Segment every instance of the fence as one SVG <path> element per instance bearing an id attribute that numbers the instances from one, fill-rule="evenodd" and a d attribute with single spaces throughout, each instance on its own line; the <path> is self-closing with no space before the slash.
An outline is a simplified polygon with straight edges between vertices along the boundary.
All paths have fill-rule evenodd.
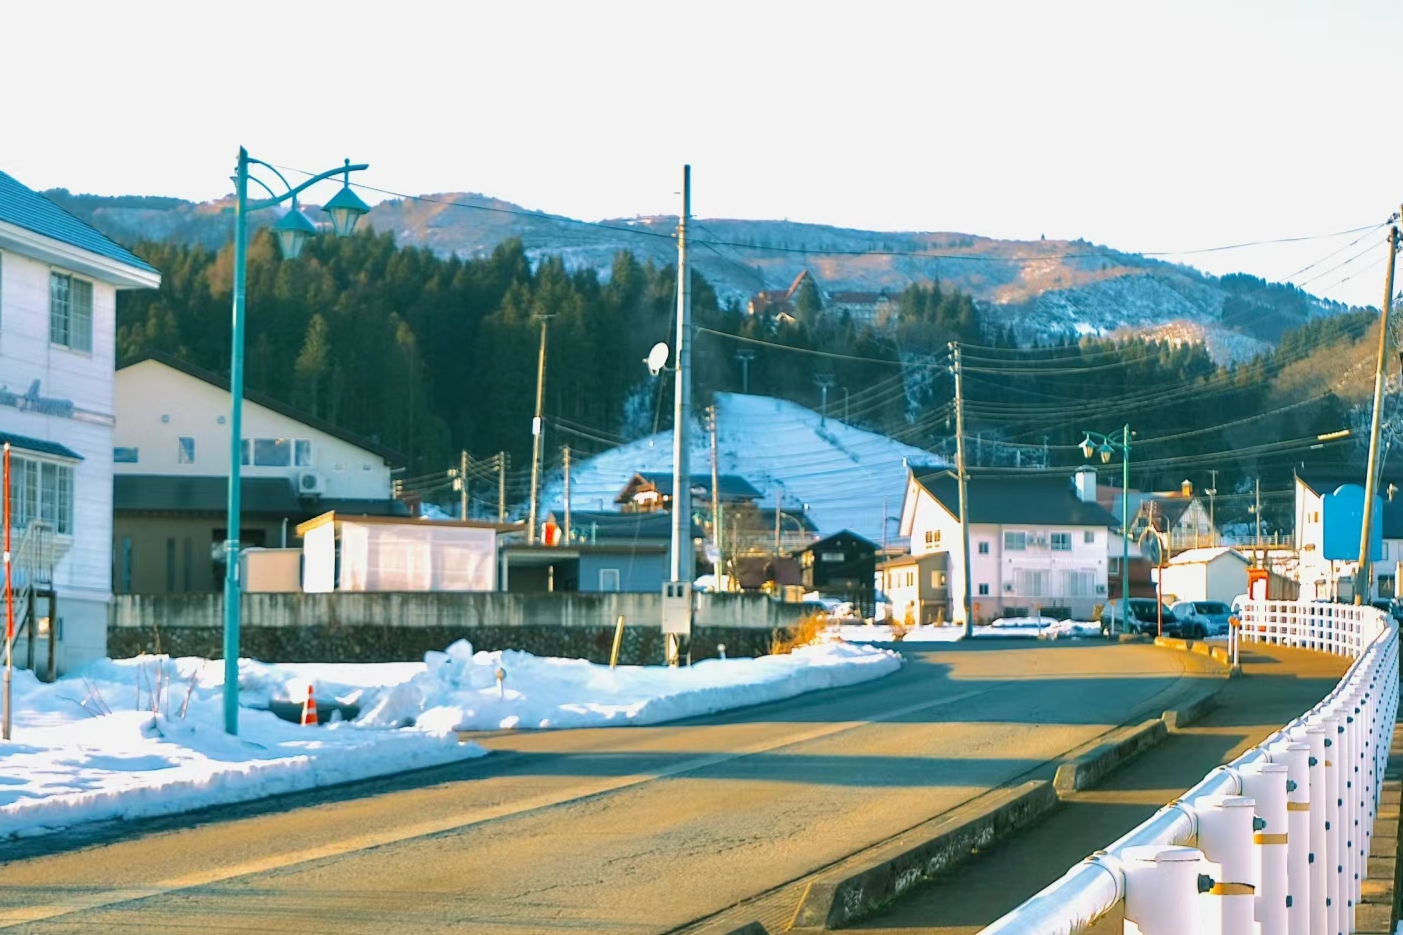
<path id="1" fill-rule="evenodd" d="M 1244 608 L 1239 639 L 1352 656 L 1356 660 L 1330 695 L 1310 711 L 1226 766 L 1216 769 L 1179 799 L 988 927 L 982 935 L 1073 935 L 1119 909 L 1145 935 L 1190 935 L 1206 930 L 1232 935 L 1254 931 L 1314 935 L 1353 932 L 1398 704 L 1398 630 L 1388 616 L 1367 606 L 1253 601 Z"/>

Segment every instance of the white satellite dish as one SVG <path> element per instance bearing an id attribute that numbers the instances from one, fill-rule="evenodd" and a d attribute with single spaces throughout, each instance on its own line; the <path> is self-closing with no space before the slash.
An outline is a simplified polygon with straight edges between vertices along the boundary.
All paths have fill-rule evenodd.
<path id="1" fill-rule="evenodd" d="M 664 342 L 659 342 L 652 347 L 645 361 L 651 375 L 656 376 L 663 370 L 667 362 L 670 352 L 669 346 Z"/>

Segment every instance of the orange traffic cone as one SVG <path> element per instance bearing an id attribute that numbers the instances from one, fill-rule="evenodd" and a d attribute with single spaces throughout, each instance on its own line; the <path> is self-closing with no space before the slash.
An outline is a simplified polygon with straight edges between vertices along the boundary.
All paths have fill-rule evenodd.
<path id="1" fill-rule="evenodd" d="M 303 708 L 301 722 L 302 726 L 316 726 L 319 722 L 316 704 L 314 696 L 313 685 L 309 682 L 306 697 Z"/>

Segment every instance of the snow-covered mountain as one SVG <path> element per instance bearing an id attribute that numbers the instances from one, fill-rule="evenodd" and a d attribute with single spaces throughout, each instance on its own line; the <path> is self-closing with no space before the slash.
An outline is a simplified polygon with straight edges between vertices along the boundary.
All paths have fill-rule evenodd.
<path id="1" fill-rule="evenodd" d="M 875 542 L 883 542 L 883 507 L 892 518 L 899 513 L 907 479 L 906 463 L 922 465 L 946 463 L 939 456 L 879 434 L 851 427 L 830 417 L 824 425 L 819 413 L 794 403 L 770 397 L 720 393 L 714 399 L 718 412 L 718 472 L 743 476 L 765 495 L 762 505 L 772 505 L 778 495 L 786 509 L 807 507 L 809 517 L 824 536 L 847 528 Z M 668 432 L 651 435 L 576 464 L 571 471 L 572 504 L 578 509 L 613 509 L 613 501 L 635 472 L 672 470 L 672 434 Z M 709 433 L 697 427 L 692 434 L 691 473 L 704 475 L 710 471 Z M 557 475 L 544 488 L 543 503 L 556 510 L 563 501 L 562 479 Z M 886 539 L 896 539 L 897 522 L 887 523 Z"/>

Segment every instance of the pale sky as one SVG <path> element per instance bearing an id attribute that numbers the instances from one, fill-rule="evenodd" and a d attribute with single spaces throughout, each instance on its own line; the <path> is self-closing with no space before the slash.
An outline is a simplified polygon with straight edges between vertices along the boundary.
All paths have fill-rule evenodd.
<path id="1" fill-rule="evenodd" d="M 406 193 L 477 191 L 547 211 L 586 219 L 677 212 L 682 163 L 693 165 L 694 212 L 701 217 L 781 218 L 877 229 L 958 231 L 1005 238 L 1079 238 L 1131 251 L 1184 251 L 1250 241 L 1322 234 L 1381 223 L 1403 197 L 1398 175 L 1403 139 L 1391 109 L 1403 36 L 1403 5 L 1385 2 L 975 2 L 439 3 L 67 3 L 47 0 L 6 5 L 0 37 L 0 87 L 6 88 L 0 167 L 31 187 L 208 199 L 225 194 L 237 145 L 271 162 L 320 171 L 348 157 L 372 164 L 364 182 Z M 1383 247 L 1326 273 L 1383 237 L 1377 232 L 1294 279 L 1308 289 L 1346 302 L 1377 304 L 1382 296 Z M 1177 257 L 1212 273 L 1242 269 L 1277 281 L 1357 238 L 1344 238 Z"/>

